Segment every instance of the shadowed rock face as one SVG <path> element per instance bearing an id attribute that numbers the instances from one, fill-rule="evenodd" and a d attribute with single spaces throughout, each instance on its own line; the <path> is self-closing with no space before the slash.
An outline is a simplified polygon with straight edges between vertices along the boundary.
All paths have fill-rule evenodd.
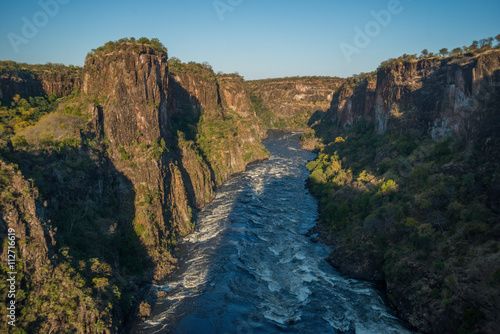
<path id="1" fill-rule="evenodd" d="M 35 201 L 35 197 L 38 196 L 38 192 L 30 193 L 26 193 L 26 189 L 30 188 L 30 183 L 23 178 L 22 174 L 17 172 L 3 161 L 0 160 L 0 170 L 10 185 L 10 192 L 15 195 L 9 200 L 4 200 L 1 205 L 2 213 L 0 220 L 0 237 L 2 240 L 7 237 L 9 229 L 13 229 L 16 239 L 17 255 L 30 264 L 33 270 L 31 273 L 35 281 L 42 275 L 41 271 L 41 267 L 49 263 L 53 255 L 55 242 L 53 229 L 44 220 L 43 207 L 40 207 Z M 8 257 L 7 245 L 3 245 L 1 252 L 1 258 L 3 263 L 7 263 Z M 29 244 L 21 241 L 30 240 Z M 17 196 L 24 192 L 24 196 Z"/>
<path id="2" fill-rule="evenodd" d="M 12 70 L 0 69 L 0 100 L 11 101 L 16 94 L 19 94 L 21 98 L 49 95 L 53 94 L 57 97 L 61 97 L 67 95 L 80 86 L 80 77 L 81 69 L 76 67 L 71 68 L 62 66 L 58 67 L 54 67 L 48 66 L 44 69 L 39 68 L 43 66 L 21 64 L 17 68 Z"/>
<path id="3" fill-rule="evenodd" d="M 154 193 L 157 198 L 145 210 L 136 209 L 135 227 L 150 231 L 148 238 L 143 236 L 142 240 L 156 265 L 154 276 L 159 280 L 170 271 L 174 262 L 169 253 L 166 244 L 161 241 L 174 233 L 188 233 L 190 229 L 186 222 L 174 224 L 175 228 L 165 223 L 173 216 L 164 207 L 169 190 L 175 193 L 178 186 L 175 176 L 174 166 L 170 166 L 166 153 L 168 116 L 167 115 L 167 98 L 168 74 L 167 55 L 142 44 L 134 48 L 130 44 L 115 48 L 112 52 L 100 52 L 88 57 L 82 75 L 82 91 L 90 96 L 94 102 L 90 105 L 96 137 L 109 140 L 111 160 L 118 171 L 124 174 L 132 183 L 137 196 L 144 197 Z M 187 202 L 185 198 L 177 198 L 178 206 L 186 211 Z M 157 152 L 152 155 L 150 143 L 157 144 Z M 172 190 L 168 187 L 171 183 L 175 185 Z"/>
<path id="4" fill-rule="evenodd" d="M 90 107 L 93 117 L 94 131 L 97 136 L 109 140 L 111 158 L 117 170 L 130 179 L 139 198 L 157 194 L 157 199 L 145 208 L 137 206 L 134 224 L 140 229 L 145 228 L 149 233 L 141 238 L 156 265 L 155 278 L 160 280 L 171 271 L 174 261 L 169 252 L 169 247 L 165 240 L 180 235 L 186 235 L 192 231 L 191 209 L 200 208 L 213 199 L 215 185 L 225 181 L 231 174 L 243 171 L 248 163 L 266 157 L 260 153 L 245 160 L 243 147 L 250 145 L 260 145 L 260 138 L 263 134 L 257 124 L 255 113 L 250 112 L 250 100 L 240 78 L 217 78 L 211 69 L 197 67 L 169 72 L 167 54 L 145 45 L 122 44 L 110 52 L 98 52 L 88 57 L 83 71 L 82 89 L 93 101 Z M 216 122 L 230 116 L 234 112 L 253 126 L 247 127 L 237 127 L 234 133 L 225 135 L 232 139 L 223 149 L 204 154 L 194 141 L 196 133 L 204 129 L 198 125 L 201 117 Z"/>
<path id="5" fill-rule="evenodd" d="M 394 135 L 400 138 L 387 145 L 379 142 L 372 146 L 354 146 L 356 153 L 344 151 L 351 166 L 371 153 L 377 153 L 361 163 L 360 171 L 366 168 L 387 177 L 393 177 L 378 170 L 382 154 L 393 154 L 391 158 L 404 160 L 410 157 L 418 161 L 412 168 L 412 172 L 422 165 L 429 155 L 417 143 L 415 152 L 398 154 L 392 145 L 412 136 L 423 138 L 431 145 L 445 145 L 450 142 L 464 147 L 454 148 L 456 157 L 445 164 L 435 157 L 427 158 L 425 162 L 442 166 L 434 174 L 455 180 L 452 187 L 431 201 L 435 207 L 431 210 L 416 206 L 409 211 L 420 220 L 432 224 L 445 237 L 432 243 L 437 251 L 431 256 L 421 259 L 415 254 L 408 255 L 406 264 L 411 268 L 411 276 L 401 280 L 391 271 L 399 268 L 387 260 L 391 256 L 377 257 L 373 249 L 363 249 L 370 241 L 359 236 L 374 235 L 373 241 L 391 228 L 391 218 L 367 216 L 358 227 L 355 220 L 352 225 L 365 233 L 352 238 L 359 247 L 351 247 L 350 241 L 346 241 L 343 228 L 333 233 L 320 224 L 316 228 L 325 242 L 336 246 L 327 260 L 348 276 L 372 280 L 384 280 L 386 290 L 401 316 L 421 331 L 431 333 L 455 333 L 468 327 L 473 332 L 494 333 L 498 325 L 498 283 L 492 283 L 499 260 L 496 245 L 491 252 L 486 245 L 497 243 L 499 203 L 498 181 L 500 118 L 500 50 L 496 49 L 476 54 L 468 54 L 462 57 L 435 58 L 390 64 L 373 73 L 348 79 L 333 96 L 331 108 L 320 116 L 322 121 L 317 128 L 323 139 L 333 144 L 336 137 L 363 136 L 369 141 Z M 445 218 L 445 213 L 454 212 L 445 201 L 457 201 L 468 207 L 478 199 L 486 214 L 477 220 L 450 215 Z M 445 246 L 457 247 L 461 243 L 470 249 L 464 262 L 457 261 L 463 254 L 458 251 L 456 256 L 442 255 L 447 266 L 446 270 L 433 262 Z M 442 185 L 430 183 L 424 186 L 418 183 L 411 188 L 400 191 L 415 198 L 425 193 L 445 189 Z M 487 225 L 480 240 L 460 235 L 460 228 L 469 229 L 477 223 Z M 468 197 L 460 198 L 457 194 L 464 174 L 476 179 L 467 191 Z M 441 289 L 447 282 L 453 281 L 452 293 L 440 295 Z M 456 285 L 453 277 L 444 275 L 450 268 L 459 273 Z M 402 235 L 391 236 L 385 244 L 397 244 Z M 335 199 L 323 193 L 322 202 L 335 204 Z M 358 188 L 345 186 L 335 190 L 337 194 Z M 404 169 L 400 167 L 399 174 L 404 176 Z M 452 137 L 456 140 L 446 141 L 445 137 Z M 454 298 L 452 303 L 442 298 Z M 425 175 L 433 175 L 432 171 L 427 170 Z M 476 213 L 481 211 L 475 208 L 470 211 Z M 349 130 L 357 122 L 359 126 Z M 420 149 L 422 156 L 416 158 Z M 404 207 L 401 201 L 396 206 Z"/>
<path id="6" fill-rule="evenodd" d="M 341 87 L 334 95 L 332 103 L 326 117 L 344 128 L 350 127 L 357 120 L 363 119 L 375 122 L 376 129 L 380 134 L 392 125 L 398 124 L 398 119 L 410 112 L 414 112 L 410 118 L 411 122 L 406 125 L 423 133 L 430 133 L 436 141 L 448 135 L 464 138 L 472 125 L 483 118 L 482 111 L 492 110 L 492 102 L 498 94 L 500 78 L 500 51 L 492 50 L 473 56 L 440 59 L 434 58 L 393 64 L 378 70 L 375 77 L 371 76 L 360 80 L 359 84 Z"/>
<path id="7" fill-rule="evenodd" d="M 27 261 L 24 274 L 35 283 L 26 289 L 28 301 L 40 298 L 42 288 L 60 280 L 57 276 L 63 274 L 69 277 L 66 281 L 82 283 L 71 275 L 89 270 L 77 267 L 69 260 L 53 264 L 53 254 L 61 250 L 61 239 L 69 259 L 75 255 L 90 263 L 96 259 L 109 268 L 111 277 L 120 280 L 120 293 L 138 296 L 138 284 L 162 279 L 175 269 L 177 260 L 172 255 L 177 240 L 193 230 L 192 216 L 195 211 L 213 200 L 215 187 L 225 181 L 233 174 L 243 171 L 249 163 L 266 158 L 268 154 L 260 143 L 266 132 L 260 126 L 255 112 L 250 110 L 250 97 L 240 76 L 217 76 L 211 69 L 198 65 L 189 65 L 169 72 L 166 52 L 141 44 L 122 43 L 90 53 L 83 69 L 70 79 L 62 72 L 50 76 L 54 81 L 41 82 L 42 74 L 27 70 L 1 73 L 0 86 L 4 98 L 9 99 L 16 94 L 26 97 L 54 93 L 59 96 L 67 95 L 73 88 L 81 88 L 81 92 L 62 101 L 61 110 L 69 99 L 88 112 L 89 124 L 74 135 L 80 144 L 68 151 L 16 150 L 10 145 L 7 161 L 19 163 L 25 177 L 35 179 L 35 185 L 45 182 L 41 196 L 45 200 L 46 209 L 32 197 L 22 197 L 4 204 L 0 232 L 3 240 L 9 227 L 15 228 L 19 238 L 27 241 L 20 249 L 22 259 Z M 62 287 L 77 294 L 66 298 L 78 304 L 80 321 L 59 307 L 64 301 L 52 300 L 50 306 L 63 310 L 52 323 L 45 321 L 43 326 L 36 321 L 22 318 L 23 327 L 49 332 L 53 328 L 72 330 L 78 327 L 90 332 L 98 319 L 113 332 L 119 329 L 128 310 L 123 301 L 104 296 L 94 283 L 91 279 L 77 287 L 66 284 Z M 9 180 L 21 194 L 23 188 L 35 188 L 0 160 L 0 170 L 7 170 Z M 76 212 L 86 217 L 73 225 L 74 217 L 66 217 L 58 212 Z M 36 165 L 39 160 L 45 160 L 43 173 L 39 174 Z M 32 319 L 42 319 L 45 315 L 41 310 Z M 104 312 L 105 304 L 111 302 L 116 305 Z M 137 266 L 143 269 L 139 274 L 130 272 Z M 89 249 L 88 242 L 95 244 L 95 249 Z M 53 232 L 53 226 L 58 226 L 59 232 Z M 109 288 L 117 282 L 109 281 Z M 82 239 L 75 238 L 81 232 Z"/>
<path id="8" fill-rule="evenodd" d="M 374 76 L 370 75 L 359 82 L 359 84 L 355 84 L 352 79 L 348 79 L 345 84 L 341 86 L 339 90 L 333 94 L 332 102 L 327 114 L 328 120 L 337 123 L 345 128 L 351 127 L 355 122 L 361 119 L 372 121 L 374 121 L 374 113 L 376 80 Z"/>

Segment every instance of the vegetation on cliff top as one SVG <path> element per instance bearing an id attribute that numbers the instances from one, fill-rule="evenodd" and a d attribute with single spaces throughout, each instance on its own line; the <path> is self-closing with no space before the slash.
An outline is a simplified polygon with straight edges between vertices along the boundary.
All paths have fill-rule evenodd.
<path id="1" fill-rule="evenodd" d="M 5 61 L 0 61 L 0 75 L 4 73 L 17 74 L 23 72 L 29 74 L 34 74 L 52 76 L 58 75 L 65 78 L 78 78 L 82 67 L 71 65 L 67 66 L 63 64 L 56 63 L 36 64 L 16 63 L 18 62 L 7 60 Z"/>
<path id="2" fill-rule="evenodd" d="M 179 58 L 173 57 L 168 60 L 169 72 L 173 74 L 180 73 L 187 73 L 196 75 L 200 75 L 204 79 L 208 81 L 216 83 L 217 81 L 217 76 L 214 72 L 211 65 L 206 62 L 202 63 L 198 63 L 191 61 L 186 63 L 182 62 Z"/>
<path id="3" fill-rule="evenodd" d="M 123 38 L 116 41 L 110 41 L 106 42 L 103 46 L 98 47 L 97 49 L 93 49 L 88 53 L 87 58 L 103 53 L 109 53 L 118 50 L 128 50 L 139 51 L 138 45 L 143 45 L 152 47 L 156 51 L 166 55 L 167 53 L 167 48 L 160 42 L 158 38 L 147 39 L 149 38 L 143 37 L 137 39 L 132 37 L 130 38 Z"/>
<path id="4" fill-rule="evenodd" d="M 438 53 L 429 52 L 427 49 L 423 49 L 419 57 L 417 54 L 405 54 L 397 58 L 392 58 L 382 62 L 378 68 L 386 68 L 392 65 L 397 63 L 401 63 L 414 60 L 432 58 L 457 57 L 465 56 L 465 54 L 472 55 L 481 53 L 492 49 L 493 48 L 500 48 L 500 35 L 497 35 L 495 38 L 491 37 L 483 39 L 479 41 L 473 41 L 470 46 L 457 47 L 450 51 L 446 48 L 440 49 Z M 493 46 L 493 42 L 494 38 L 497 42 L 497 46 Z"/>

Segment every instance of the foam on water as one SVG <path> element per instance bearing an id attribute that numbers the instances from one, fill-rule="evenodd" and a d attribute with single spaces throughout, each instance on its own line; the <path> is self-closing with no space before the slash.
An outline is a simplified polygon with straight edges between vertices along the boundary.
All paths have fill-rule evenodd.
<path id="1" fill-rule="evenodd" d="M 312 242 L 304 235 L 318 220 L 317 204 L 304 185 L 309 172 L 303 167 L 314 155 L 298 148 L 298 135 L 289 133 L 281 136 L 273 134 L 265 144 L 272 155 L 269 160 L 253 165 L 245 172 L 231 179 L 218 189 L 215 200 L 199 213 L 195 232 L 186 238 L 180 246 L 182 257 L 186 259 L 178 272 L 162 286 L 156 285 L 152 289 L 166 291 L 167 297 L 158 301 L 151 318 L 137 329 L 136 333 L 230 333 L 237 332 L 274 333 L 278 332 L 297 333 L 335 333 L 339 331 L 353 333 L 411 333 L 395 316 L 371 284 L 344 277 L 325 262 L 329 247 Z"/>

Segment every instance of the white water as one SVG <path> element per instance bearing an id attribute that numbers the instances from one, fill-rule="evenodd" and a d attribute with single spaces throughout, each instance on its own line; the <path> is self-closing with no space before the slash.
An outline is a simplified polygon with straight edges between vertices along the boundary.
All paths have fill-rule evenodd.
<path id="1" fill-rule="evenodd" d="M 351 279 L 341 275 L 324 260 L 329 252 L 329 247 L 311 241 L 305 234 L 317 221 L 317 202 L 304 186 L 308 173 L 304 166 L 307 161 L 314 158 L 314 154 L 298 149 L 298 134 L 274 134 L 265 142 L 272 155 L 269 160 L 253 165 L 244 173 L 232 178 L 219 189 L 215 200 L 199 213 L 197 220 L 197 231 L 184 239 L 181 247 L 184 263 L 179 271 L 163 285 L 152 289 L 167 291 L 167 297 L 157 301 L 151 318 L 139 327 L 138 333 L 369 333 L 411 333 L 386 304 L 372 284 Z"/>

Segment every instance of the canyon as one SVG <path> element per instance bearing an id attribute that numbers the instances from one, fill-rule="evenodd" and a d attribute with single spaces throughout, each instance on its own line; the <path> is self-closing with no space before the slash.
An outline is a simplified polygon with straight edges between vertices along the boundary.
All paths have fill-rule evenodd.
<path id="1" fill-rule="evenodd" d="M 122 40 L 89 52 L 83 68 L 4 63 L 0 75 L 0 98 L 2 106 L 39 96 L 53 96 L 55 110 L 22 127 L 2 127 L 0 173 L 2 212 L 0 234 L 6 240 L 9 228 L 17 231 L 17 325 L 29 332 L 118 332 L 137 319 L 146 319 L 151 313 L 151 301 L 144 297 L 144 286 L 162 281 L 180 266 L 175 251 L 180 240 L 194 231 L 197 212 L 215 199 L 215 189 L 254 162 L 270 157 L 262 143 L 268 129 L 305 130 L 303 140 L 322 154 L 330 154 L 356 134 L 351 132 L 362 126 L 373 139 L 393 133 L 427 139 L 425 148 L 451 140 L 463 143 L 464 157 L 481 157 L 481 163 L 450 161 L 442 166 L 438 173 L 455 175 L 483 197 L 489 214 L 471 219 L 478 223 L 467 231 L 470 240 L 449 239 L 467 244 L 467 250 L 448 247 L 473 265 L 467 267 L 446 263 L 445 278 L 425 268 L 430 264 L 409 257 L 393 259 L 369 247 L 377 243 L 363 229 L 374 231 L 392 246 L 391 235 L 379 231 L 392 230 L 396 220 L 392 215 L 366 217 L 352 224 L 361 226 L 347 238 L 331 229 L 323 214 L 315 230 L 322 241 L 336 245 L 327 260 L 342 272 L 356 278 L 386 282 L 387 292 L 402 318 L 425 333 L 455 332 L 460 329 L 492 333 L 498 324 L 498 241 L 496 224 L 486 222 L 498 216 L 500 192 L 498 174 L 500 51 L 494 50 L 462 56 L 395 62 L 381 67 L 375 72 L 350 78 L 302 77 L 247 81 L 235 74 L 217 74 L 207 65 L 169 60 L 166 51 L 153 45 Z M 442 221 L 436 197 L 425 204 L 413 218 L 437 217 L 431 234 L 450 230 Z M 411 170 L 400 178 L 404 182 L 416 168 L 437 157 L 424 150 L 420 157 L 409 155 L 402 165 Z M 374 147 L 370 164 L 397 160 L 395 152 Z M 412 268 L 409 273 L 388 274 L 388 265 L 403 266 Z M 3 275 L 8 272 L 6 243 L 1 252 Z M 316 188 L 322 214 L 329 198 Z M 387 192 L 391 205 L 398 206 L 401 200 Z M 477 242 L 487 229 L 492 237 Z M 345 164 L 364 160 L 365 156 L 341 162 Z M 369 181 L 355 189 L 371 189 Z M 440 253 L 445 252 L 445 245 L 438 242 Z M 418 230 L 425 236 L 427 225 Z M 469 181 L 473 169 L 478 176 Z M 405 193 L 402 182 L 397 192 Z M 382 173 L 386 179 L 398 177 Z M 359 246 L 352 248 L 353 237 Z M 3 301 L 8 299 L 4 288 Z"/>

